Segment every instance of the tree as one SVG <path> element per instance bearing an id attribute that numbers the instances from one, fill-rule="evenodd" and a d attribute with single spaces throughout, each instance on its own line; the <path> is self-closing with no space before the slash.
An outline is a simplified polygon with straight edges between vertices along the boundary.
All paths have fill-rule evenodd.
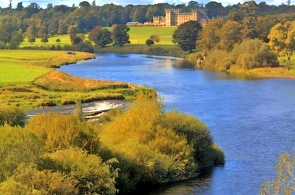
<path id="1" fill-rule="evenodd" d="M 49 158 L 56 166 L 54 167 L 59 167 L 59 172 L 63 172 L 69 175 L 77 180 L 75 187 L 79 189 L 79 194 L 116 194 L 117 190 L 115 186 L 115 180 L 118 175 L 118 170 L 112 168 L 112 163 L 117 162 L 115 159 L 111 159 L 111 160 L 107 162 L 103 162 L 99 156 L 92 154 L 77 148 L 70 148 L 50 153 L 46 156 L 48 162 Z M 53 168 L 52 166 L 47 168 Z"/>
<path id="2" fill-rule="evenodd" d="M 276 176 L 273 180 L 269 181 L 265 181 L 261 183 L 260 192 L 259 194 L 263 195 L 278 194 L 290 195 L 294 193 L 295 187 L 294 179 L 295 177 L 295 171 L 294 173 L 295 167 L 295 158 L 294 154 L 285 153 L 281 155 L 280 155 L 276 164 L 275 167 L 277 170 L 277 172 Z"/>
<path id="3" fill-rule="evenodd" d="M 150 39 L 147 39 L 146 41 L 146 45 L 150 46 L 155 43 L 154 42 L 154 41 Z"/>
<path id="4" fill-rule="evenodd" d="M 0 184 L 0 193 L 3 194 L 53 194 L 66 195 L 71 194 L 73 195 L 78 194 L 78 190 L 76 189 L 76 185 L 77 181 L 71 177 L 66 176 L 59 173 L 46 170 L 40 171 L 31 165 L 26 166 L 22 164 L 18 168 L 15 172 L 12 177 Z"/>
<path id="5" fill-rule="evenodd" d="M 289 21 L 284 24 L 279 23 L 274 26 L 271 30 L 268 36 L 269 42 L 270 47 L 279 55 L 285 55 L 289 57 L 293 52 L 295 48 L 295 26 L 295 21 Z"/>
<path id="6" fill-rule="evenodd" d="M 82 7 L 87 8 L 87 9 L 91 7 L 90 3 L 87 1 L 83 1 L 79 3 L 79 6 Z"/>
<path id="7" fill-rule="evenodd" d="M 157 43 L 161 42 L 160 41 L 160 36 L 157 34 L 153 34 L 155 35 L 151 35 L 150 38 L 152 40 Z"/>
<path id="8" fill-rule="evenodd" d="M 245 39 L 241 44 L 236 46 L 233 50 L 232 53 L 233 59 L 238 67 L 244 68 L 245 69 L 249 69 L 261 67 L 273 67 L 278 66 L 278 63 L 277 56 L 273 53 L 268 45 L 260 40 L 256 39 Z"/>
<path id="9" fill-rule="evenodd" d="M 222 49 L 228 51 L 228 52 L 232 50 L 236 44 L 237 44 L 241 43 L 242 39 L 242 35 L 240 30 L 241 26 L 238 22 L 228 20 L 222 27 L 220 31 L 220 41 L 218 45 L 220 49 Z"/>
<path id="10" fill-rule="evenodd" d="M 16 10 L 18 11 L 22 11 L 24 7 L 23 8 L 22 2 L 19 2 L 17 5 Z"/>
<path id="11" fill-rule="evenodd" d="M 46 34 L 45 37 L 44 35 L 41 39 L 41 42 L 44 43 L 48 42 L 48 39 Z"/>
<path id="12" fill-rule="evenodd" d="M 199 22 L 195 21 L 189 21 L 187 22 L 182 24 L 174 31 L 173 38 L 174 42 L 178 44 L 180 48 L 184 51 L 191 51 L 196 48 L 196 42 L 202 29 L 202 28 Z"/>
<path id="13" fill-rule="evenodd" d="M 216 47 L 220 40 L 220 31 L 222 27 L 225 22 L 223 19 L 213 19 L 215 20 L 210 20 L 206 26 L 207 27 L 204 27 L 201 33 L 201 37 L 198 42 L 203 48 L 204 51 L 209 51 L 214 48 Z"/>
<path id="14" fill-rule="evenodd" d="M 89 35 L 89 39 L 94 42 L 97 46 L 101 47 L 105 47 L 108 44 L 112 43 L 112 35 L 110 31 L 106 29 L 102 29 L 101 27 L 96 27 L 96 28 L 91 31 L 90 31 Z"/>
<path id="15" fill-rule="evenodd" d="M 129 39 L 129 35 L 128 32 L 130 29 L 124 24 L 118 24 L 120 25 L 115 25 L 113 32 L 113 35 L 114 45 L 120 46 L 120 47 L 124 45 L 125 44 L 130 43 Z"/>
<path id="16" fill-rule="evenodd" d="M 42 142 L 32 133 L 28 129 L 19 127 L 12 127 L 8 125 L 3 125 L 5 126 L 0 126 L 0 154 L 1 158 L 0 165 L 0 182 L 5 180 L 12 175 L 16 168 L 21 164 L 29 164 L 40 158 L 40 157 L 43 152 Z"/>

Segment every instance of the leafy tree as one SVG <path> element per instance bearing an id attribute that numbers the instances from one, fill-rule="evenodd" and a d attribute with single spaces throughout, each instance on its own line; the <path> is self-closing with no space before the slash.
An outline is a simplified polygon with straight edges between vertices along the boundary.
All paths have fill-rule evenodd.
<path id="1" fill-rule="evenodd" d="M 281 155 L 280 155 L 278 159 L 277 163 L 275 166 L 276 170 L 277 170 L 275 178 L 269 181 L 265 181 L 261 183 L 260 192 L 259 194 L 264 195 L 275 194 L 279 194 L 290 195 L 294 193 L 295 187 L 294 181 L 295 175 L 294 169 L 295 167 L 295 158 L 294 154 L 285 153 Z"/>
<path id="2" fill-rule="evenodd" d="M 140 6 L 136 7 L 132 10 L 135 10 L 131 13 L 131 17 L 132 21 L 143 23 L 143 22 L 147 21 L 145 16 L 147 11 L 147 10 L 146 6 Z"/>
<path id="3" fill-rule="evenodd" d="M 44 35 L 41 39 L 41 42 L 44 43 L 48 42 L 48 39 L 46 34 L 45 37 Z"/>
<path id="4" fill-rule="evenodd" d="M 60 173 L 47 170 L 40 171 L 36 169 L 33 165 L 26 165 L 21 164 L 17 169 L 12 176 L 2 183 L 0 183 L 0 193 L 3 194 L 58 194 L 63 195 L 74 194 L 78 194 L 78 190 L 76 189 L 76 185 L 77 181 L 71 177 L 65 176 Z"/>
<path id="5" fill-rule="evenodd" d="M 220 40 L 220 32 L 222 27 L 225 22 L 223 19 L 215 19 L 208 22 L 208 23 L 203 29 L 201 33 L 200 40 L 199 38 L 198 43 L 202 46 L 204 51 L 209 51 L 214 48 L 216 47 Z"/>
<path id="6" fill-rule="evenodd" d="M 18 11 L 22 11 L 24 7 L 23 8 L 22 2 L 19 2 L 17 5 L 16 10 Z"/>
<path id="7" fill-rule="evenodd" d="M 120 46 L 120 47 L 124 45 L 125 44 L 126 44 L 130 43 L 129 38 L 129 36 L 128 31 L 130 30 L 127 26 L 123 24 L 118 24 L 120 25 L 115 25 L 113 32 L 113 35 L 114 45 Z"/>
<path id="8" fill-rule="evenodd" d="M 28 38 L 28 42 L 32 43 L 36 41 L 35 38 L 36 37 L 30 36 Z"/>
<path id="9" fill-rule="evenodd" d="M 251 39 L 247 40 L 244 40 L 241 44 L 236 46 L 232 51 L 233 61 L 235 61 L 236 65 L 240 67 L 245 69 L 249 69 L 261 67 L 273 67 L 278 66 L 278 63 L 277 56 L 273 53 L 268 45 L 260 40 L 256 39 Z"/>
<path id="10" fill-rule="evenodd" d="M 258 35 L 256 29 L 257 20 L 256 17 L 244 17 L 244 19 L 242 21 L 243 28 L 241 30 L 241 34 L 242 32 L 243 39 L 253 39 L 258 38 Z"/>
<path id="11" fill-rule="evenodd" d="M 38 159 L 39 159 L 43 151 L 42 143 L 36 136 L 26 129 L 19 127 L 13 127 L 6 125 L 0 127 L 0 155 L 1 159 L 0 164 L 0 183 L 6 179 L 11 176 L 17 167 L 21 164 L 28 164 L 32 163 Z"/>
<path id="12" fill-rule="evenodd" d="M 211 1 L 205 5 L 205 7 L 207 10 L 207 14 L 209 18 L 224 16 L 228 15 L 227 14 L 226 8 L 223 7 L 222 4 L 215 1 Z"/>
<path id="13" fill-rule="evenodd" d="M 93 129 L 90 125 L 84 121 L 81 121 L 78 117 L 70 115 L 66 115 L 55 113 L 51 113 L 49 114 L 43 114 L 32 117 L 29 121 L 27 127 L 37 136 L 44 141 L 45 145 L 45 149 L 48 151 L 54 151 L 58 149 L 62 149 L 70 147 L 70 146 L 77 147 L 84 149 L 92 153 L 97 152 L 99 143 L 97 136 Z"/>
<path id="14" fill-rule="evenodd" d="M 112 43 L 112 35 L 110 31 L 106 29 L 102 29 L 101 27 L 96 27 L 96 28 L 91 31 L 90 30 L 89 36 L 90 40 L 94 42 L 97 46 L 101 47 L 105 47 L 108 44 Z"/>
<path id="15" fill-rule="evenodd" d="M 228 51 L 228 52 L 232 50 L 236 44 L 237 44 L 241 43 L 242 39 L 242 35 L 240 30 L 241 26 L 238 22 L 228 20 L 223 25 L 220 31 L 220 41 L 218 45 L 220 49 L 222 49 Z"/>
<path id="16" fill-rule="evenodd" d="M 146 41 L 146 45 L 150 46 L 154 44 L 154 41 L 150 39 L 147 39 Z"/>
<path id="17" fill-rule="evenodd" d="M 49 159 L 53 160 L 59 169 L 58 171 L 71 176 L 76 179 L 76 188 L 78 188 L 80 194 L 114 194 L 118 191 L 115 186 L 115 180 L 118 175 L 118 170 L 112 168 L 112 163 L 116 163 L 116 159 L 112 159 L 105 163 L 103 162 L 101 158 L 93 154 L 89 154 L 85 151 L 79 149 L 71 148 L 60 150 L 46 155 Z"/>
<path id="18" fill-rule="evenodd" d="M 10 125 L 11 126 L 24 126 L 25 122 L 26 115 L 25 115 L 24 111 L 16 107 L 9 107 L 2 110 L 0 110 L 0 125 L 3 126 L 6 124 Z"/>
<path id="19" fill-rule="evenodd" d="M 155 35 L 151 35 L 150 38 L 152 40 L 157 43 L 161 42 L 160 41 L 160 36 L 157 34 L 153 34 Z"/>
<path id="20" fill-rule="evenodd" d="M 269 42 L 270 47 L 279 55 L 284 55 L 288 56 L 292 55 L 293 52 L 295 48 L 295 26 L 295 21 L 289 21 L 284 24 L 279 23 L 274 26 L 271 30 L 268 36 Z"/>
<path id="21" fill-rule="evenodd" d="M 202 28 L 199 22 L 195 21 L 189 21 L 187 22 L 182 24 L 175 30 L 173 34 L 173 38 L 174 42 L 178 44 L 180 48 L 184 51 L 191 51 L 196 48 L 196 42 L 202 29 Z"/>
<path id="22" fill-rule="evenodd" d="M 87 1 L 83 1 L 79 3 L 79 5 L 80 7 L 89 8 L 91 7 L 90 3 Z"/>

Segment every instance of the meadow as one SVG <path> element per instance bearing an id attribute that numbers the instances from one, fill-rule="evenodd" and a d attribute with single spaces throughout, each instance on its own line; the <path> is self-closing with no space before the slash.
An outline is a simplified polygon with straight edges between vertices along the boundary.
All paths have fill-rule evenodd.
<path id="1" fill-rule="evenodd" d="M 170 27 L 148 26 L 139 26 L 137 27 L 130 27 L 129 35 L 130 37 L 130 44 L 133 45 L 145 45 L 146 40 L 150 38 L 151 35 L 158 35 L 160 36 L 160 40 L 157 44 L 156 42 L 155 45 L 167 45 L 174 46 L 174 43 L 172 41 L 172 37 L 173 33 L 177 27 Z M 36 37 L 35 42 L 29 43 L 27 38 L 26 37 L 22 43 L 21 42 L 20 48 L 41 47 L 51 47 L 52 45 L 56 46 L 59 45 L 62 47 L 66 45 L 71 45 L 71 41 L 69 35 L 67 34 L 63 34 L 65 35 L 57 35 L 48 37 L 48 42 L 43 43 L 42 41 L 41 43 L 41 38 L 37 38 Z M 88 33 L 83 34 L 87 40 L 88 38 Z M 112 27 L 107 27 L 108 30 L 112 31 Z M 60 42 L 55 41 L 59 38 Z"/>
<path id="2" fill-rule="evenodd" d="M 143 27 L 139 26 L 137 27 L 130 27 L 129 35 L 131 44 L 145 44 L 146 40 L 150 38 L 151 35 L 158 35 L 160 36 L 160 40 L 159 43 L 155 43 L 155 45 L 175 45 L 172 41 L 172 36 L 177 27 L 161 27 L 157 26 Z"/>
<path id="3" fill-rule="evenodd" d="M 30 43 L 26 37 L 23 42 L 20 44 L 20 48 L 40 47 L 49 47 L 53 45 L 58 46 L 56 45 L 60 45 L 62 47 L 66 45 L 71 45 L 71 41 L 69 35 L 67 34 L 63 34 L 65 35 L 57 35 L 48 37 L 48 42 L 41 42 L 41 38 L 37 38 L 36 37 L 35 42 Z M 61 40 L 59 41 L 61 42 L 57 42 L 57 39 Z"/>

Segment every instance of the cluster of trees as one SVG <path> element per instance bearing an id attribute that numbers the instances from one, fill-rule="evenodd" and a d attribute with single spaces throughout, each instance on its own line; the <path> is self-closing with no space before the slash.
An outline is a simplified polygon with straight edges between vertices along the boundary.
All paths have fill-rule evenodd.
<path id="1" fill-rule="evenodd" d="M 200 34 L 200 38 L 197 42 L 202 48 L 203 52 L 202 56 L 206 56 L 206 60 L 204 60 L 200 66 L 207 68 L 221 70 L 227 70 L 234 67 L 249 69 L 253 68 L 269 66 L 278 66 L 278 61 L 276 56 L 280 54 L 289 54 L 293 52 L 294 48 L 294 32 L 291 21 L 295 20 L 295 14 L 268 15 L 264 16 L 259 15 L 259 7 L 253 0 L 239 5 L 230 11 L 226 19 L 216 19 L 209 21 Z"/>
<path id="2" fill-rule="evenodd" d="M 144 22 L 151 21 L 153 16 L 164 16 L 167 8 L 181 9 L 185 11 L 189 11 L 193 8 L 206 8 L 209 18 L 231 15 L 231 17 L 239 18 L 240 11 L 238 11 L 242 4 L 240 4 L 224 7 L 219 3 L 212 1 L 205 5 L 192 1 L 187 4 L 179 4 L 179 5 L 164 3 L 160 3 L 153 5 L 128 5 L 124 7 L 119 5 L 111 4 L 106 4 L 102 6 L 97 6 L 95 2 L 90 3 L 86 1 L 82 1 L 78 6 L 74 5 L 70 7 L 63 5 L 53 5 L 52 3 L 48 4 L 46 8 L 42 8 L 36 3 L 31 3 L 25 8 L 21 2 L 18 3 L 16 8 L 13 8 L 10 3 L 7 8 L 0 8 L 0 37 L 1 47 L 6 47 L 13 48 L 17 47 L 22 40 L 23 37 L 27 37 L 29 41 L 33 42 L 37 36 L 46 42 L 48 36 L 59 34 L 67 34 L 70 27 L 75 25 L 76 33 L 83 33 L 88 32 L 98 26 L 111 26 L 115 24 L 125 24 L 130 21 Z M 291 13 L 295 6 L 287 5 L 273 6 L 267 5 L 264 1 L 255 6 L 257 15 L 269 15 L 283 13 Z M 250 1 L 249 3 L 254 3 Z"/>
<path id="3" fill-rule="evenodd" d="M 223 153 L 213 142 L 210 132 L 204 124 L 194 117 L 174 112 L 163 113 L 163 107 L 154 94 L 149 92 L 144 95 L 139 96 L 135 103 L 131 105 L 125 110 L 115 110 L 101 118 L 100 122 L 86 122 L 81 117 L 81 107 L 78 106 L 74 115 L 66 115 L 55 113 L 43 114 L 32 117 L 27 123 L 23 124 L 24 118 L 19 117 L 11 124 L 11 117 L 4 117 L 12 112 L 2 113 L 0 118 L 5 122 L 0 125 L 0 194 L 106 194 L 127 193 L 135 190 L 138 185 L 148 185 L 159 184 L 181 180 L 197 176 L 201 168 L 225 163 Z M 14 111 L 18 117 L 20 111 Z"/>
<path id="4" fill-rule="evenodd" d="M 91 30 L 89 34 L 89 39 L 95 43 L 97 45 L 95 46 L 103 47 L 114 42 L 114 46 L 118 46 L 121 47 L 125 44 L 126 44 L 130 43 L 128 31 L 130 30 L 125 24 L 122 24 L 118 25 L 114 25 L 111 33 L 108 29 L 104 28 L 98 26 Z"/>

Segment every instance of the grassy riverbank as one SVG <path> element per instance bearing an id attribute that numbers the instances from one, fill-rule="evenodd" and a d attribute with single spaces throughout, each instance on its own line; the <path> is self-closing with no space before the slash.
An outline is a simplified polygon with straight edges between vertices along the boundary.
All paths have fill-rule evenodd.
<path id="1" fill-rule="evenodd" d="M 64 64 L 73 63 L 95 57 L 91 54 L 76 51 L 74 55 L 70 55 L 63 51 L 32 51 L 14 50 L 12 51 L 6 50 L 4 51 L 0 51 L 0 65 L 1 69 L 0 76 L 0 108 L 4 109 L 5 107 L 12 106 L 17 106 L 23 108 L 34 108 L 38 107 L 71 104 L 78 100 L 84 102 L 88 102 L 96 100 L 109 99 L 123 99 L 132 97 L 139 87 L 121 82 L 103 81 L 77 78 L 51 68 L 50 67 L 57 67 Z"/>
<path id="2" fill-rule="evenodd" d="M 233 66 L 229 69 L 227 70 L 223 70 L 221 71 L 226 71 L 228 73 L 236 76 L 239 78 L 284 78 L 295 79 L 295 55 L 294 55 L 290 57 L 290 60 L 287 60 L 286 57 L 279 57 L 278 59 L 280 63 L 280 67 L 266 67 L 260 68 L 246 69 L 236 67 L 238 66 Z M 201 55 L 197 52 L 195 53 L 188 54 L 184 57 L 191 62 L 193 67 L 197 69 L 200 68 L 197 64 L 197 60 L 199 55 Z M 210 71 L 218 71 L 220 70 L 216 70 L 208 69 Z M 206 70 L 206 67 L 201 68 Z"/>

